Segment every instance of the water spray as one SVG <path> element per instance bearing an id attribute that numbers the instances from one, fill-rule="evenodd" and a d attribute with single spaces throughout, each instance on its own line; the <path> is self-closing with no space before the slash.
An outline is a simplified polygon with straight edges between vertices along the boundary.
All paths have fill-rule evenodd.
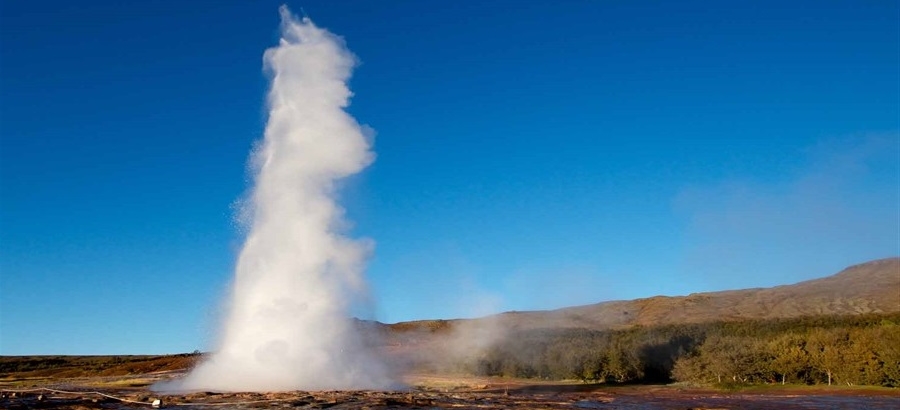
<path id="1" fill-rule="evenodd" d="M 345 110 L 352 94 L 346 84 L 357 61 L 341 38 L 317 26 L 306 16 L 299 20 L 284 6 L 280 7 L 282 36 L 279 45 L 264 52 L 264 65 L 272 77 L 268 99 L 269 115 L 262 143 L 251 158 L 255 181 L 243 213 L 249 230 L 238 259 L 225 322 L 215 352 L 176 385 L 157 386 L 164 389 L 191 390 L 248 391 L 352 389 L 379 389 L 391 385 L 384 365 L 365 342 L 359 326 L 348 316 L 351 305 L 366 295 L 363 265 L 372 247 L 371 242 L 352 239 L 343 234 L 347 224 L 335 199 L 338 182 L 364 169 L 375 157 L 359 124 Z"/>

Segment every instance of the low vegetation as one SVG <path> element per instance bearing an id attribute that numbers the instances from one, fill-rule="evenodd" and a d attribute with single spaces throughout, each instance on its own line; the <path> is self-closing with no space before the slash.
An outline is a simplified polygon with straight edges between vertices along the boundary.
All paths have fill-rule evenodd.
<path id="1" fill-rule="evenodd" d="M 769 383 L 869 385 L 900 387 L 900 313 L 848 316 L 830 316 L 641 327 L 605 331 L 570 329 L 530 330 L 518 332 L 479 354 L 459 363 L 458 368 L 477 375 L 629 383 L 648 383 L 678 381 L 707 384 L 734 385 Z"/>
<path id="2" fill-rule="evenodd" d="M 448 367 L 429 368 L 427 355 L 421 357 L 421 367 L 415 358 L 405 361 L 422 371 L 455 374 L 461 372 L 481 376 L 616 383 L 666 383 L 674 381 L 726 387 L 785 384 L 868 386 L 900 387 L 900 313 L 892 313 L 717 322 L 652 326 L 636 326 L 615 330 L 565 329 L 530 329 L 513 332 L 485 349 L 474 350 Z M 0 356 L 0 381 L 97 376 L 128 376 L 187 369 L 203 357 L 198 351 L 190 354 L 159 356 Z M 412 330 L 401 326 L 391 327 L 389 333 L 400 334 L 427 329 L 423 335 L 440 339 L 450 337 L 449 321 L 418 322 Z"/>
<path id="3" fill-rule="evenodd" d="M 93 356 L 0 356 L 0 379 L 19 378 L 48 377 L 58 378 L 92 376 L 112 376 L 135 375 L 163 371 L 178 370 L 190 367 L 202 356 L 199 352 L 161 356 L 139 355 Z"/>

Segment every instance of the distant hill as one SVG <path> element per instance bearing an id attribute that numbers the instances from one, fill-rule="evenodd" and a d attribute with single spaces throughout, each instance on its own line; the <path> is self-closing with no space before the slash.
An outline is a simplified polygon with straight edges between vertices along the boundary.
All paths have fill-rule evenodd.
<path id="1" fill-rule="evenodd" d="M 522 330 L 548 328 L 581 328 L 598 330 L 621 328 L 636 325 L 656 325 L 781 318 L 821 315 L 845 315 L 900 312 L 900 258 L 888 258 L 851 266 L 832 276 L 788 285 L 774 287 L 702 293 L 673 297 L 661 296 L 625 301 L 612 301 L 547 311 L 507 312 L 479 319 L 465 320 L 403 322 L 387 326 L 394 335 L 413 332 L 438 333 L 462 326 L 469 326 L 511 330 Z"/>

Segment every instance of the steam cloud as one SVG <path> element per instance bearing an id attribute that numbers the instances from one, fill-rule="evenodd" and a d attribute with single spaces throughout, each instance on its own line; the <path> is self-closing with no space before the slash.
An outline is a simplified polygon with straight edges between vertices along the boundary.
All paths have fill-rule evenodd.
<path id="1" fill-rule="evenodd" d="M 364 294 L 363 264 L 370 249 L 368 242 L 352 240 L 339 234 L 345 226 L 342 209 L 335 202 L 336 182 L 360 171 L 374 159 L 360 125 L 344 111 L 352 94 L 346 84 L 356 60 L 339 37 L 314 25 L 307 17 L 298 21 L 285 6 L 281 6 L 282 36 L 279 46 L 266 51 L 263 59 L 273 78 L 268 99 L 270 110 L 263 142 L 252 158 L 256 181 L 244 213 L 249 220 L 249 232 L 238 260 L 230 304 L 217 351 L 176 385 L 162 387 L 177 390 L 258 391 L 384 388 L 390 384 L 385 367 L 365 344 L 359 325 L 349 318 L 350 304 Z"/>

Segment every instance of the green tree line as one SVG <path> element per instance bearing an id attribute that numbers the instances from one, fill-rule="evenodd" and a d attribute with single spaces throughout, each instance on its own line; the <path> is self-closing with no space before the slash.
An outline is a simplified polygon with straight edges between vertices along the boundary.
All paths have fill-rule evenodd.
<path id="1" fill-rule="evenodd" d="M 644 327 L 639 326 L 621 330 L 597 331 L 580 329 L 519 331 L 459 365 L 465 370 L 480 375 L 550 379 L 578 379 L 586 381 L 629 383 L 652 383 L 676 381 L 725 384 L 738 383 L 844 384 L 900 387 L 900 314 L 872 314 L 853 316 L 832 316 Z"/>

